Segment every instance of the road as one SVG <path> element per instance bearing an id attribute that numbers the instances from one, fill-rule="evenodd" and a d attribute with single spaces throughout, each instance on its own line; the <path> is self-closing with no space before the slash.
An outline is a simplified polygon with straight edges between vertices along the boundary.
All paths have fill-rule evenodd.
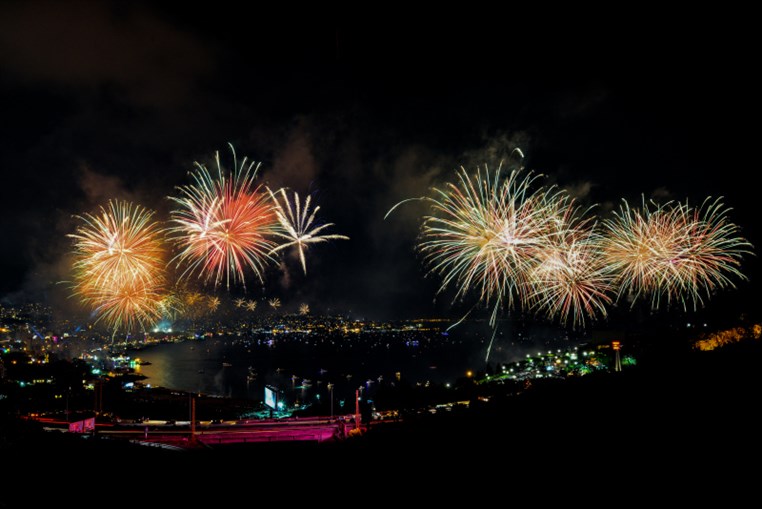
<path id="1" fill-rule="evenodd" d="M 224 421 L 217 423 L 206 421 L 197 422 L 194 436 L 195 440 L 191 440 L 190 421 L 147 421 L 140 423 L 96 423 L 96 431 L 99 435 L 132 440 L 147 443 L 158 443 L 176 446 L 206 445 L 210 446 L 224 444 L 287 441 L 314 441 L 339 440 L 345 438 L 355 427 L 353 415 L 333 417 L 294 418 L 266 420 L 246 420 Z M 67 423 L 61 421 L 41 420 L 45 426 L 51 429 L 66 430 Z"/>

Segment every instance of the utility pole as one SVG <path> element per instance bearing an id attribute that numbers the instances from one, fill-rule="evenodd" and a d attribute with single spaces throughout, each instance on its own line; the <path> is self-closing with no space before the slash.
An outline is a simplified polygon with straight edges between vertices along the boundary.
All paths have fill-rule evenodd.
<path id="1" fill-rule="evenodd" d="M 355 419 L 356 429 L 359 429 L 360 425 L 360 419 L 359 398 L 360 390 L 356 388 L 356 402 Z"/>
<path id="2" fill-rule="evenodd" d="M 195 445 L 196 437 L 196 400 L 191 393 L 191 421 L 190 426 L 191 432 L 190 443 Z"/>

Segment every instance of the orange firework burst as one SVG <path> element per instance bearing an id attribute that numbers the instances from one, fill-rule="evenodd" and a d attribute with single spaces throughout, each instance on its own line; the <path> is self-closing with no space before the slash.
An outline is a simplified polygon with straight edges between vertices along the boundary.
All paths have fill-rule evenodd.
<path id="1" fill-rule="evenodd" d="M 108 207 L 101 207 L 98 215 L 86 214 L 76 217 L 84 223 L 70 237 L 74 239 L 74 272 L 73 291 L 85 304 L 93 307 L 97 316 L 115 330 L 123 327 L 129 330 L 138 325 L 144 326 L 161 316 L 160 303 L 164 297 L 163 292 L 165 281 L 163 273 L 165 265 L 161 230 L 157 222 L 152 221 L 153 212 L 126 201 L 109 201 Z"/>
<path id="2" fill-rule="evenodd" d="M 245 285 L 245 269 L 250 269 L 262 281 L 265 267 L 274 260 L 270 254 L 276 244 L 270 238 L 279 228 L 275 205 L 269 192 L 254 184 L 258 167 L 254 162 L 248 163 L 245 157 L 239 166 L 232 146 L 234 170 L 230 174 L 222 169 L 218 151 L 215 156 L 217 175 L 213 176 L 203 164 L 196 163 L 196 171 L 191 174 L 195 184 L 179 187 L 181 197 L 169 197 L 179 206 L 172 213 L 172 222 L 176 225 L 169 230 L 181 252 L 176 257 L 178 265 L 187 265 L 181 277 L 188 277 L 194 273 L 208 281 L 213 279 L 216 286 L 224 280 L 227 287 L 233 282 L 239 281 Z"/>
<path id="3" fill-rule="evenodd" d="M 163 302 L 165 295 L 160 290 L 159 284 L 135 278 L 128 278 L 118 283 L 99 287 L 91 291 L 90 301 L 96 305 L 95 311 L 99 318 L 112 327 L 115 331 L 123 327 L 128 331 L 139 325 L 142 329 L 162 318 L 163 310 Z"/>

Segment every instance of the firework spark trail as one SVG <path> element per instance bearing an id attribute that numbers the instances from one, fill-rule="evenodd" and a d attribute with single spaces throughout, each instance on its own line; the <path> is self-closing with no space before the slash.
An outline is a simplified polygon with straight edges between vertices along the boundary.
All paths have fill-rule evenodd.
<path id="1" fill-rule="evenodd" d="M 497 326 L 493 326 L 493 332 L 487 347 L 485 358 L 485 362 L 489 362 L 489 359 L 490 355 L 497 332 L 498 329 Z"/>
<path id="2" fill-rule="evenodd" d="M 144 326 L 161 316 L 160 304 L 164 296 L 163 288 L 165 283 L 164 272 L 165 264 L 161 230 L 157 222 L 152 221 L 153 212 L 126 201 L 109 201 L 107 207 L 100 207 L 100 213 L 75 216 L 83 222 L 70 237 L 74 239 L 74 278 L 72 290 L 85 304 L 93 307 L 98 317 L 97 321 L 102 320 L 115 331 L 122 327 L 130 329 L 138 325 Z"/>
<path id="3" fill-rule="evenodd" d="M 276 245 L 270 238 L 280 227 L 276 213 L 277 208 L 270 194 L 254 183 L 259 166 L 244 158 L 239 166 L 232 144 L 230 146 L 233 156 L 233 170 L 231 174 L 223 170 L 218 151 L 215 155 L 217 175 L 213 176 L 204 164 L 196 163 L 196 171 L 192 173 L 193 184 L 179 187 L 180 197 L 169 197 L 178 206 L 172 213 L 173 226 L 169 231 L 181 252 L 174 258 L 178 265 L 187 265 L 180 278 L 189 277 L 194 273 L 208 281 L 213 280 L 216 286 L 224 280 L 227 287 L 238 281 L 245 285 L 245 270 L 251 269 L 262 283 L 265 267 L 275 261 L 270 254 Z"/>
<path id="4" fill-rule="evenodd" d="M 284 188 L 274 193 L 270 191 L 271 198 L 276 205 L 276 212 L 282 231 L 274 231 L 275 235 L 287 241 L 271 250 L 270 254 L 274 253 L 292 246 L 297 248 L 304 273 L 307 274 L 305 252 L 309 245 L 338 239 L 349 240 L 348 236 L 336 234 L 320 234 L 323 230 L 333 225 L 333 223 L 327 223 L 319 225 L 313 225 L 315 218 L 321 206 L 316 206 L 310 212 L 311 196 L 307 196 L 302 206 L 298 193 L 294 192 L 293 205 Z M 282 200 L 278 200 L 278 194 L 282 195 Z"/>
<path id="5" fill-rule="evenodd" d="M 664 299 L 668 306 L 675 300 L 679 300 L 685 310 L 691 302 L 694 310 L 703 305 L 715 290 L 736 286 L 731 278 L 746 279 L 739 269 L 743 255 L 752 253 L 752 245 L 739 235 L 739 227 L 727 220 L 728 209 L 717 199 L 708 198 L 698 207 L 692 207 L 687 203 L 669 202 L 663 205 L 647 202 L 643 197 L 641 209 L 632 208 L 625 200 L 612 219 L 603 222 L 607 232 L 603 242 L 607 263 L 617 279 L 620 299 L 623 294 L 632 294 L 632 306 L 641 297 L 650 295 L 652 309 L 658 308 Z"/>

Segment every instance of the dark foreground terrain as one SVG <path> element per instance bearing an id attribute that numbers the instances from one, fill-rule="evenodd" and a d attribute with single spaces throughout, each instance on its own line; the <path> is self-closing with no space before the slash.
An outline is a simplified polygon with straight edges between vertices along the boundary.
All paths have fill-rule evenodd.
<path id="1" fill-rule="evenodd" d="M 218 505 L 237 497 L 275 496 L 291 507 L 301 500 L 342 500 L 351 493 L 360 493 L 359 503 L 370 498 L 390 506 L 406 500 L 406 488 L 419 496 L 447 502 L 453 493 L 464 493 L 475 502 L 486 494 L 505 501 L 529 492 L 539 504 L 548 497 L 590 497 L 615 502 L 611 497 L 669 497 L 671 501 L 723 496 L 725 506 L 750 493 L 759 478 L 762 441 L 759 412 L 762 342 L 755 339 L 710 352 L 678 351 L 645 357 L 635 369 L 540 384 L 518 396 L 493 397 L 489 402 L 474 402 L 469 409 L 434 415 L 410 416 L 397 423 L 373 424 L 363 436 L 327 443 L 248 444 L 180 451 L 150 448 L 121 441 L 41 431 L 35 424 L 3 417 L 2 478 L 7 493 L 25 493 L 40 506 L 72 499 L 83 503 L 92 499 L 105 506 L 163 507 L 185 503 L 198 508 L 207 502 Z M 31 507 L 19 498 L 5 498 L 0 507 Z M 155 485 L 160 491 L 148 494 Z"/>

